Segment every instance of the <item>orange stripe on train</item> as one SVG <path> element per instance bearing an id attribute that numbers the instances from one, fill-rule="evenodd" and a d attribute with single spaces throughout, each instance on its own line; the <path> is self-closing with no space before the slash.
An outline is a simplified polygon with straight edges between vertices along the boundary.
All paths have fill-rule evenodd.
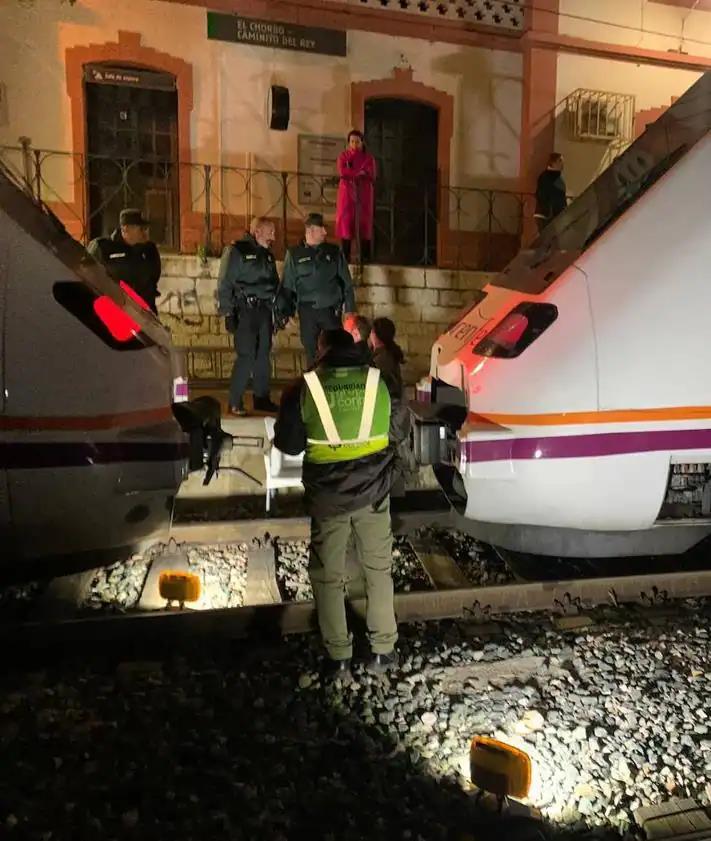
<path id="1" fill-rule="evenodd" d="M 546 426 L 588 424 L 651 422 L 681 420 L 698 420 L 711 418 L 711 406 L 692 406 L 643 409 L 628 409 L 578 412 L 535 414 L 469 413 L 467 421 L 471 424 L 494 424 L 502 426 L 516 425 L 521 426 Z"/>

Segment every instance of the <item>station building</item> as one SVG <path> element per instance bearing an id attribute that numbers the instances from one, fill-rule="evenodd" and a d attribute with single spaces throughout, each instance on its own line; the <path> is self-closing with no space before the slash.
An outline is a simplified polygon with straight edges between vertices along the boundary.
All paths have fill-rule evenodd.
<path id="1" fill-rule="evenodd" d="M 193 378 L 223 380 L 232 364 L 231 342 L 214 310 L 216 259 L 225 243 L 241 235 L 253 215 L 267 215 L 276 222 L 278 256 L 301 236 L 303 216 L 318 209 L 331 221 L 335 213 L 335 161 L 350 128 L 361 128 L 378 163 L 373 266 L 357 273 L 359 306 L 365 315 L 390 315 L 397 322 L 411 380 L 427 371 L 430 342 L 467 303 L 469 291 L 503 266 L 532 235 L 533 191 L 551 150 L 564 154 L 567 191 L 575 196 L 711 65 L 711 0 L 311 0 L 125 1 L 118 5 L 107 0 L 24 0 L 2 4 L 0 34 L 0 156 L 20 172 L 75 236 L 85 241 L 113 229 L 121 206 L 139 206 L 148 214 L 165 263 L 161 315 L 188 351 Z M 278 338 L 274 374 L 285 378 L 301 370 L 298 334 L 289 329 Z"/>

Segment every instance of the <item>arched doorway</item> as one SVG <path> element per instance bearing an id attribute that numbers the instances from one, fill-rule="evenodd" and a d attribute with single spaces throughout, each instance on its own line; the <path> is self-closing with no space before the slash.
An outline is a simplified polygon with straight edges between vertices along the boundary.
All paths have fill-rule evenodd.
<path id="1" fill-rule="evenodd" d="M 406 265 L 435 265 L 437 261 L 437 202 L 439 114 L 437 108 L 427 103 L 393 97 L 372 97 L 365 100 L 364 109 L 364 128 L 369 149 L 376 159 L 378 170 L 375 199 L 373 257 L 376 263 Z"/>
<path id="2" fill-rule="evenodd" d="M 109 63 L 84 64 L 87 162 L 85 169 L 89 238 L 105 235 L 115 228 L 120 210 L 124 207 L 138 207 L 151 220 L 151 239 L 169 248 L 177 248 L 179 243 L 178 172 L 178 96 L 175 76 L 167 72 L 158 72 L 149 68 Z"/>

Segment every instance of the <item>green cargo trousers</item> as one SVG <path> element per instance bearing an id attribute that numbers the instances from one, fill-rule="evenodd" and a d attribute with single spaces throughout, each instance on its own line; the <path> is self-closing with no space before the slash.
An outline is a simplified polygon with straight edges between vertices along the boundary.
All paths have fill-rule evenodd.
<path id="1" fill-rule="evenodd" d="M 352 657 L 352 635 L 348 631 L 345 606 L 345 576 L 347 543 L 353 531 L 357 554 L 364 573 L 367 605 L 366 620 L 371 648 L 374 654 L 386 654 L 392 651 L 397 640 L 391 569 L 392 559 L 392 538 L 389 496 L 375 509 L 371 506 L 346 514 L 320 518 L 312 517 L 309 574 L 314 593 L 321 635 L 329 655 L 333 660 L 346 659 Z"/>

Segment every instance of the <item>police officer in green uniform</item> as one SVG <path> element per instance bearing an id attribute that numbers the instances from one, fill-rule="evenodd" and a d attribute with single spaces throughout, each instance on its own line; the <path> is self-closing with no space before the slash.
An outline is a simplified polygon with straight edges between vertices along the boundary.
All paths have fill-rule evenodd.
<path id="1" fill-rule="evenodd" d="M 267 413 L 276 412 L 279 408 L 271 401 L 269 392 L 270 374 L 270 354 L 272 343 L 272 313 L 279 287 L 279 279 L 271 246 L 275 237 L 274 223 L 264 218 L 255 218 L 251 224 L 249 233 L 223 250 L 218 279 L 218 294 L 219 312 L 224 316 L 227 330 L 233 334 L 237 355 L 233 369 L 229 390 L 229 406 L 232 414 L 245 415 L 243 396 L 249 380 L 253 374 L 254 410 Z"/>
<path id="2" fill-rule="evenodd" d="M 337 245 L 326 242 L 326 231 L 322 214 L 312 213 L 305 219 L 305 235 L 303 243 L 288 250 L 285 258 L 283 274 L 283 288 L 292 301 L 291 311 L 298 310 L 301 340 L 307 356 L 308 367 L 312 366 L 316 357 L 318 335 L 322 331 L 341 327 L 341 312 L 350 313 L 356 311 L 352 282 L 347 262 L 341 250 Z"/>
<path id="3" fill-rule="evenodd" d="M 158 284 L 161 274 L 161 261 L 157 246 L 148 238 L 149 222 L 138 208 L 125 208 L 119 214 L 119 227 L 108 237 L 100 237 L 91 241 L 87 247 L 89 254 L 104 266 L 110 276 L 118 283 L 124 283 L 140 296 L 153 312 L 157 313 Z"/>
<path id="4" fill-rule="evenodd" d="M 352 336 L 342 329 L 323 332 L 319 339 L 319 365 L 284 392 L 275 430 L 274 446 L 291 455 L 304 452 L 303 478 L 305 504 L 311 519 L 311 543 L 309 569 L 323 641 L 328 654 L 325 671 L 332 677 L 349 677 L 353 636 L 348 632 L 344 598 L 346 548 L 352 532 L 358 556 L 364 572 L 367 604 L 366 619 L 372 655 L 367 668 L 378 673 L 397 666 L 398 658 L 394 648 L 397 638 L 391 570 L 392 536 L 389 505 L 393 452 L 389 445 L 390 401 L 388 390 L 377 369 L 364 364 L 360 350 L 355 347 Z"/>

